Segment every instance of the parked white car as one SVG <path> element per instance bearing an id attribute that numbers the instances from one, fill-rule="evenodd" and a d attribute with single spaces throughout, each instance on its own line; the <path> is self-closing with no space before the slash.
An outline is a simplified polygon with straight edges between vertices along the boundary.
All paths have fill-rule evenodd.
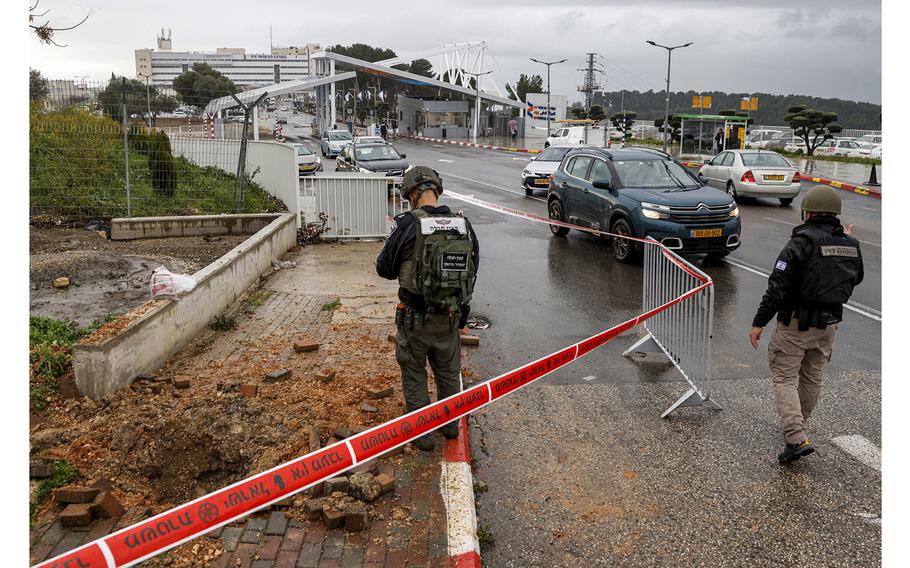
<path id="1" fill-rule="evenodd" d="M 853 157 L 869 157 L 870 153 L 869 149 L 861 147 L 859 143 L 853 140 L 838 138 L 828 140 L 824 142 L 815 149 L 814 155 L 842 156 Z"/>
<path id="2" fill-rule="evenodd" d="M 765 148 L 767 144 L 783 133 L 779 130 L 762 129 L 764 130 L 753 131 L 749 136 L 746 142 L 746 148 Z"/>
<path id="3" fill-rule="evenodd" d="M 857 141 L 861 146 L 871 149 L 873 147 L 882 145 L 882 135 L 867 134 L 860 137 Z"/>
<path id="4" fill-rule="evenodd" d="M 564 127 L 554 132 L 545 140 L 544 148 L 549 148 L 550 146 L 563 145 L 577 145 L 584 144 L 584 126 L 578 126 L 576 127 Z"/>

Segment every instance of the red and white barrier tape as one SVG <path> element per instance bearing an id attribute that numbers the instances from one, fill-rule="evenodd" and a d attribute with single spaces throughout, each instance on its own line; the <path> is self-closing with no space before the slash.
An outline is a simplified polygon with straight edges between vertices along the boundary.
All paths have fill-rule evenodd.
<path id="1" fill-rule="evenodd" d="M 114 568 L 134 565 L 340 474 L 362 462 L 377 458 L 454 420 L 459 419 L 573 362 L 655 315 L 713 285 L 712 281 L 692 272 L 670 252 L 664 248 L 665 255 L 702 282 L 693 289 L 655 308 L 567 347 L 463 391 L 331 445 L 231 485 L 38 564 L 35 568 Z M 448 195 L 482 207 L 538 222 L 552 224 L 640 241 L 652 246 L 662 246 L 656 242 L 603 232 L 563 223 L 448 191 Z"/>

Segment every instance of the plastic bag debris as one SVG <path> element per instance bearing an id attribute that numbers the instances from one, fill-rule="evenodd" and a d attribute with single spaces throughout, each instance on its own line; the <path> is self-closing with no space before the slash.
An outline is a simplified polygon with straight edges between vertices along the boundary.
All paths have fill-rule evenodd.
<path id="1" fill-rule="evenodd" d="M 184 274 L 174 274 L 167 270 L 163 265 L 156 269 L 152 273 L 150 286 L 152 298 L 173 297 L 177 297 L 192 290 L 196 286 L 196 282 L 191 276 Z"/>

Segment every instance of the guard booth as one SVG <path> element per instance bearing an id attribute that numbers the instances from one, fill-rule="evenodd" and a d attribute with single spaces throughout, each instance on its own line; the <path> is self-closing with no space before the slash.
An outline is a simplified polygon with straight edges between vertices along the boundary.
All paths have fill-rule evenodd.
<path id="1" fill-rule="evenodd" d="M 707 156 L 712 156 L 724 150 L 744 148 L 748 117 L 698 114 L 677 114 L 681 121 L 680 127 L 681 143 L 678 157 L 688 156 L 701 158 Z M 723 133 L 719 146 L 717 142 L 717 132 Z"/>

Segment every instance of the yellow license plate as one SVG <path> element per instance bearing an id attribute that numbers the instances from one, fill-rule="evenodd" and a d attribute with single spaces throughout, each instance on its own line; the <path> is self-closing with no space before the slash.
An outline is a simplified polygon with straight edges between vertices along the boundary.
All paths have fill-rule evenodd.
<path id="1" fill-rule="evenodd" d="M 537 185 L 549 185 L 549 180 L 547 179 L 535 179 L 535 182 L 533 182 Z"/>
<path id="2" fill-rule="evenodd" d="M 690 237 L 693 238 L 722 237 L 723 228 L 711 228 L 713 229 L 708 229 L 690 230 Z"/>
<path id="3" fill-rule="evenodd" d="M 786 178 L 785 177 L 784 175 L 765 175 L 763 180 L 770 181 L 782 181 Z"/>

